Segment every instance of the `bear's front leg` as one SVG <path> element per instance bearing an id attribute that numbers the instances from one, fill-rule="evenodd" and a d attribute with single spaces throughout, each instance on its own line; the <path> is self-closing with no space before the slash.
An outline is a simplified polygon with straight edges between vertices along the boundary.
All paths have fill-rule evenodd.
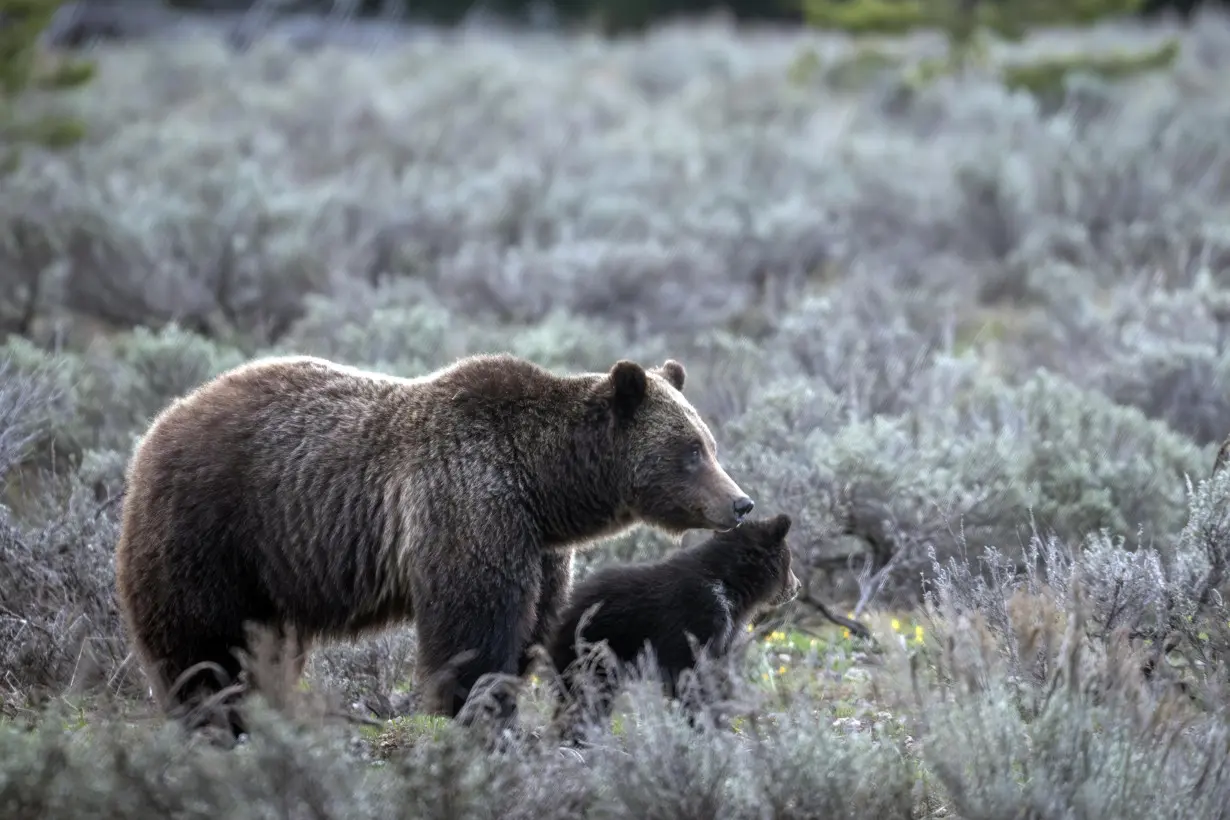
<path id="1" fill-rule="evenodd" d="M 522 651 L 532 629 L 541 582 L 541 569 L 536 548 L 532 558 L 522 552 L 523 560 L 493 551 L 460 566 L 451 565 L 434 586 L 415 592 L 418 647 L 417 673 L 423 694 L 422 711 L 455 719 L 481 676 L 492 673 L 516 676 Z"/>
<path id="2" fill-rule="evenodd" d="M 535 659 L 530 650 L 536 644 L 545 644 L 556 627 L 558 613 L 566 602 L 571 587 L 574 559 L 574 550 L 557 550 L 543 551 L 541 559 L 542 581 L 536 605 L 534 626 L 521 652 L 517 673 L 520 678 L 524 676 Z"/>

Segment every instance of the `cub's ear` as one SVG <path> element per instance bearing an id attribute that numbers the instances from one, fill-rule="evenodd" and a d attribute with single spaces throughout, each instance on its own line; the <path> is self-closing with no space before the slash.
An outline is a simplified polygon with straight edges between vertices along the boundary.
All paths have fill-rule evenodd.
<path id="1" fill-rule="evenodd" d="M 668 359 L 656 370 L 677 390 L 682 392 L 686 378 L 686 371 L 682 364 L 676 360 L 672 359 Z"/>
<path id="2" fill-rule="evenodd" d="M 628 417 L 641 405 L 645 398 L 647 390 L 647 375 L 642 366 L 629 360 L 620 360 L 608 371 L 613 388 L 613 403 L 616 413 L 623 417 Z"/>
<path id="3" fill-rule="evenodd" d="M 770 528 L 770 534 L 775 542 L 783 540 L 787 535 L 792 525 L 792 520 L 789 515 L 782 513 L 769 520 Z"/>

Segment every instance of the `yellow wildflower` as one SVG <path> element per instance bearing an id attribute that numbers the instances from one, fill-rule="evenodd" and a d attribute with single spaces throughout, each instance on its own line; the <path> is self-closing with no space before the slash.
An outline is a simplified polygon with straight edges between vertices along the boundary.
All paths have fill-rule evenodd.
<path id="1" fill-rule="evenodd" d="M 850 636 L 850 630 L 847 628 L 843 628 L 843 637 L 845 638 L 849 638 Z M 814 640 L 813 643 L 814 645 Z"/>
<path id="2" fill-rule="evenodd" d="M 779 666 L 778 674 L 781 675 L 785 675 L 786 671 L 786 667 L 784 665 L 780 667 Z"/>
<path id="3" fill-rule="evenodd" d="M 922 643 L 924 631 L 922 625 L 916 625 L 915 630 L 915 640 Z"/>
<path id="4" fill-rule="evenodd" d="M 893 618 L 891 622 L 891 627 L 893 631 L 900 631 L 900 623 L 897 618 Z"/>

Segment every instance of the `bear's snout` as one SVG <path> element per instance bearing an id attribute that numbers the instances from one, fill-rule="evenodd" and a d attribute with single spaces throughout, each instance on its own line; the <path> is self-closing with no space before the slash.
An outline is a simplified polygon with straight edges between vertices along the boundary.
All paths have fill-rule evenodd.
<path id="1" fill-rule="evenodd" d="M 719 464 L 711 461 L 709 469 L 709 479 L 703 484 L 713 489 L 707 494 L 707 502 L 702 507 L 708 528 L 720 531 L 728 531 L 738 527 L 755 507 L 755 503 L 722 468 Z"/>
<path id="2" fill-rule="evenodd" d="M 744 494 L 740 493 L 735 496 L 734 501 L 728 501 L 721 506 L 717 506 L 720 502 L 710 506 L 706 515 L 709 527 L 721 532 L 730 531 L 742 524 L 748 513 L 754 508 L 754 502 Z"/>

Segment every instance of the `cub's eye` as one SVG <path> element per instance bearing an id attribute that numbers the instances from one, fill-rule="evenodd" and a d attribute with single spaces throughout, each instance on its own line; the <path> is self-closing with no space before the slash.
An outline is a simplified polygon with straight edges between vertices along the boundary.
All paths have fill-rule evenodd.
<path id="1" fill-rule="evenodd" d="M 698 445 L 693 445 L 689 452 L 688 457 L 689 461 L 693 463 L 699 463 L 702 455 L 702 448 Z"/>

